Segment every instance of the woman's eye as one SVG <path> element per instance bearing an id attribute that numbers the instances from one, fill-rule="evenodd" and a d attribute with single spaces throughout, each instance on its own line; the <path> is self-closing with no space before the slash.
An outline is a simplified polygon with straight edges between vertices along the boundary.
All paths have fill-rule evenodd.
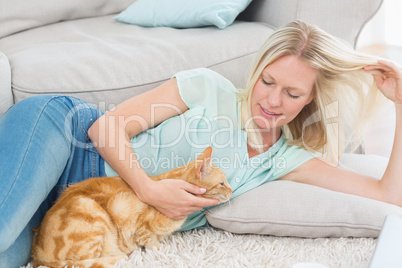
<path id="1" fill-rule="evenodd" d="M 288 96 L 291 98 L 295 99 L 299 98 L 299 96 L 293 95 L 291 93 L 290 94 L 288 90 L 287 92 Z"/>
<path id="2" fill-rule="evenodd" d="M 263 79 L 261 79 L 263 84 L 270 86 L 274 85 L 274 83 L 268 82 L 262 78 Z"/>

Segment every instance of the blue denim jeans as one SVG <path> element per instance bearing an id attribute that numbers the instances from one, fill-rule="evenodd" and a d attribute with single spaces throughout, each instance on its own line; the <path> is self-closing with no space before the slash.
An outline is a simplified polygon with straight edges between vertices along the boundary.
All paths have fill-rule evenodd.
<path id="1" fill-rule="evenodd" d="M 0 267 L 14 268 L 27 264 L 29 261 L 33 234 L 32 229 L 37 227 L 62 190 L 69 184 L 73 184 L 90 177 L 105 176 L 104 169 L 104 161 L 99 155 L 88 138 L 87 131 L 90 126 L 101 114 L 98 109 L 76 98 L 60 96 L 39 96 L 25 99 L 11 107 L 0 119 Z"/>

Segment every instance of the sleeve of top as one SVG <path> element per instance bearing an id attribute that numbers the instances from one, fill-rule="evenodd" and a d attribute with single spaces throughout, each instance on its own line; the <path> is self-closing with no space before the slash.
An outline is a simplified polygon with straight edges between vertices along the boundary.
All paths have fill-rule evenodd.
<path id="1" fill-rule="evenodd" d="M 235 120 L 237 119 L 236 104 L 236 88 L 229 80 L 217 73 L 207 68 L 200 68 L 176 73 L 174 76 L 177 80 L 180 95 L 186 105 L 191 109 L 197 107 L 201 107 L 205 108 L 205 115 L 211 118 L 218 116 L 228 116 Z"/>
<path id="2" fill-rule="evenodd" d="M 273 174 L 273 180 L 279 179 L 296 168 L 309 160 L 315 158 L 314 154 L 298 146 L 286 146 L 283 148 L 283 152 L 280 153 L 281 155 L 277 161 L 275 170 Z"/>

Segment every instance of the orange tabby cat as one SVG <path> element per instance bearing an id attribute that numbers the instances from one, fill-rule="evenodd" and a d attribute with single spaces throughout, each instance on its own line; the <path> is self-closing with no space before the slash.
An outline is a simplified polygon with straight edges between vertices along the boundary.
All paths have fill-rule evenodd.
<path id="1" fill-rule="evenodd" d="M 110 178 L 97 178 L 89 179 L 69 187 L 65 190 L 52 208 L 48 211 L 40 225 L 35 232 L 32 250 L 32 256 L 35 266 L 44 265 L 50 267 L 80 266 L 85 267 L 113 267 L 114 263 L 121 259 L 128 259 L 127 255 L 140 246 L 144 246 L 148 248 L 160 247 L 160 240 L 174 231 L 180 228 L 185 220 L 175 220 L 168 218 L 151 206 L 141 202 L 127 184 L 119 176 Z M 196 160 L 186 165 L 150 178 L 154 180 L 171 179 L 181 179 L 208 189 L 203 196 L 219 199 L 223 203 L 231 197 L 232 189 L 228 183 L 224 172 L 211 163 L 212 148 L 208 147 Z"/>

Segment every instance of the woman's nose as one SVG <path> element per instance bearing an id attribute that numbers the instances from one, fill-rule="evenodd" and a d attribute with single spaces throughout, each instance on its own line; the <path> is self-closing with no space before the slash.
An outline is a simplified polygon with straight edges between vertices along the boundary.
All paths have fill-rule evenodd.
<path id="1" fill-rule="evenodd" d="M 271 107 L 277 107 L 281 105 L 281 91 L 277 89 L 271 91 L 269 96 L 268 97 L 268 102 Z"/>

